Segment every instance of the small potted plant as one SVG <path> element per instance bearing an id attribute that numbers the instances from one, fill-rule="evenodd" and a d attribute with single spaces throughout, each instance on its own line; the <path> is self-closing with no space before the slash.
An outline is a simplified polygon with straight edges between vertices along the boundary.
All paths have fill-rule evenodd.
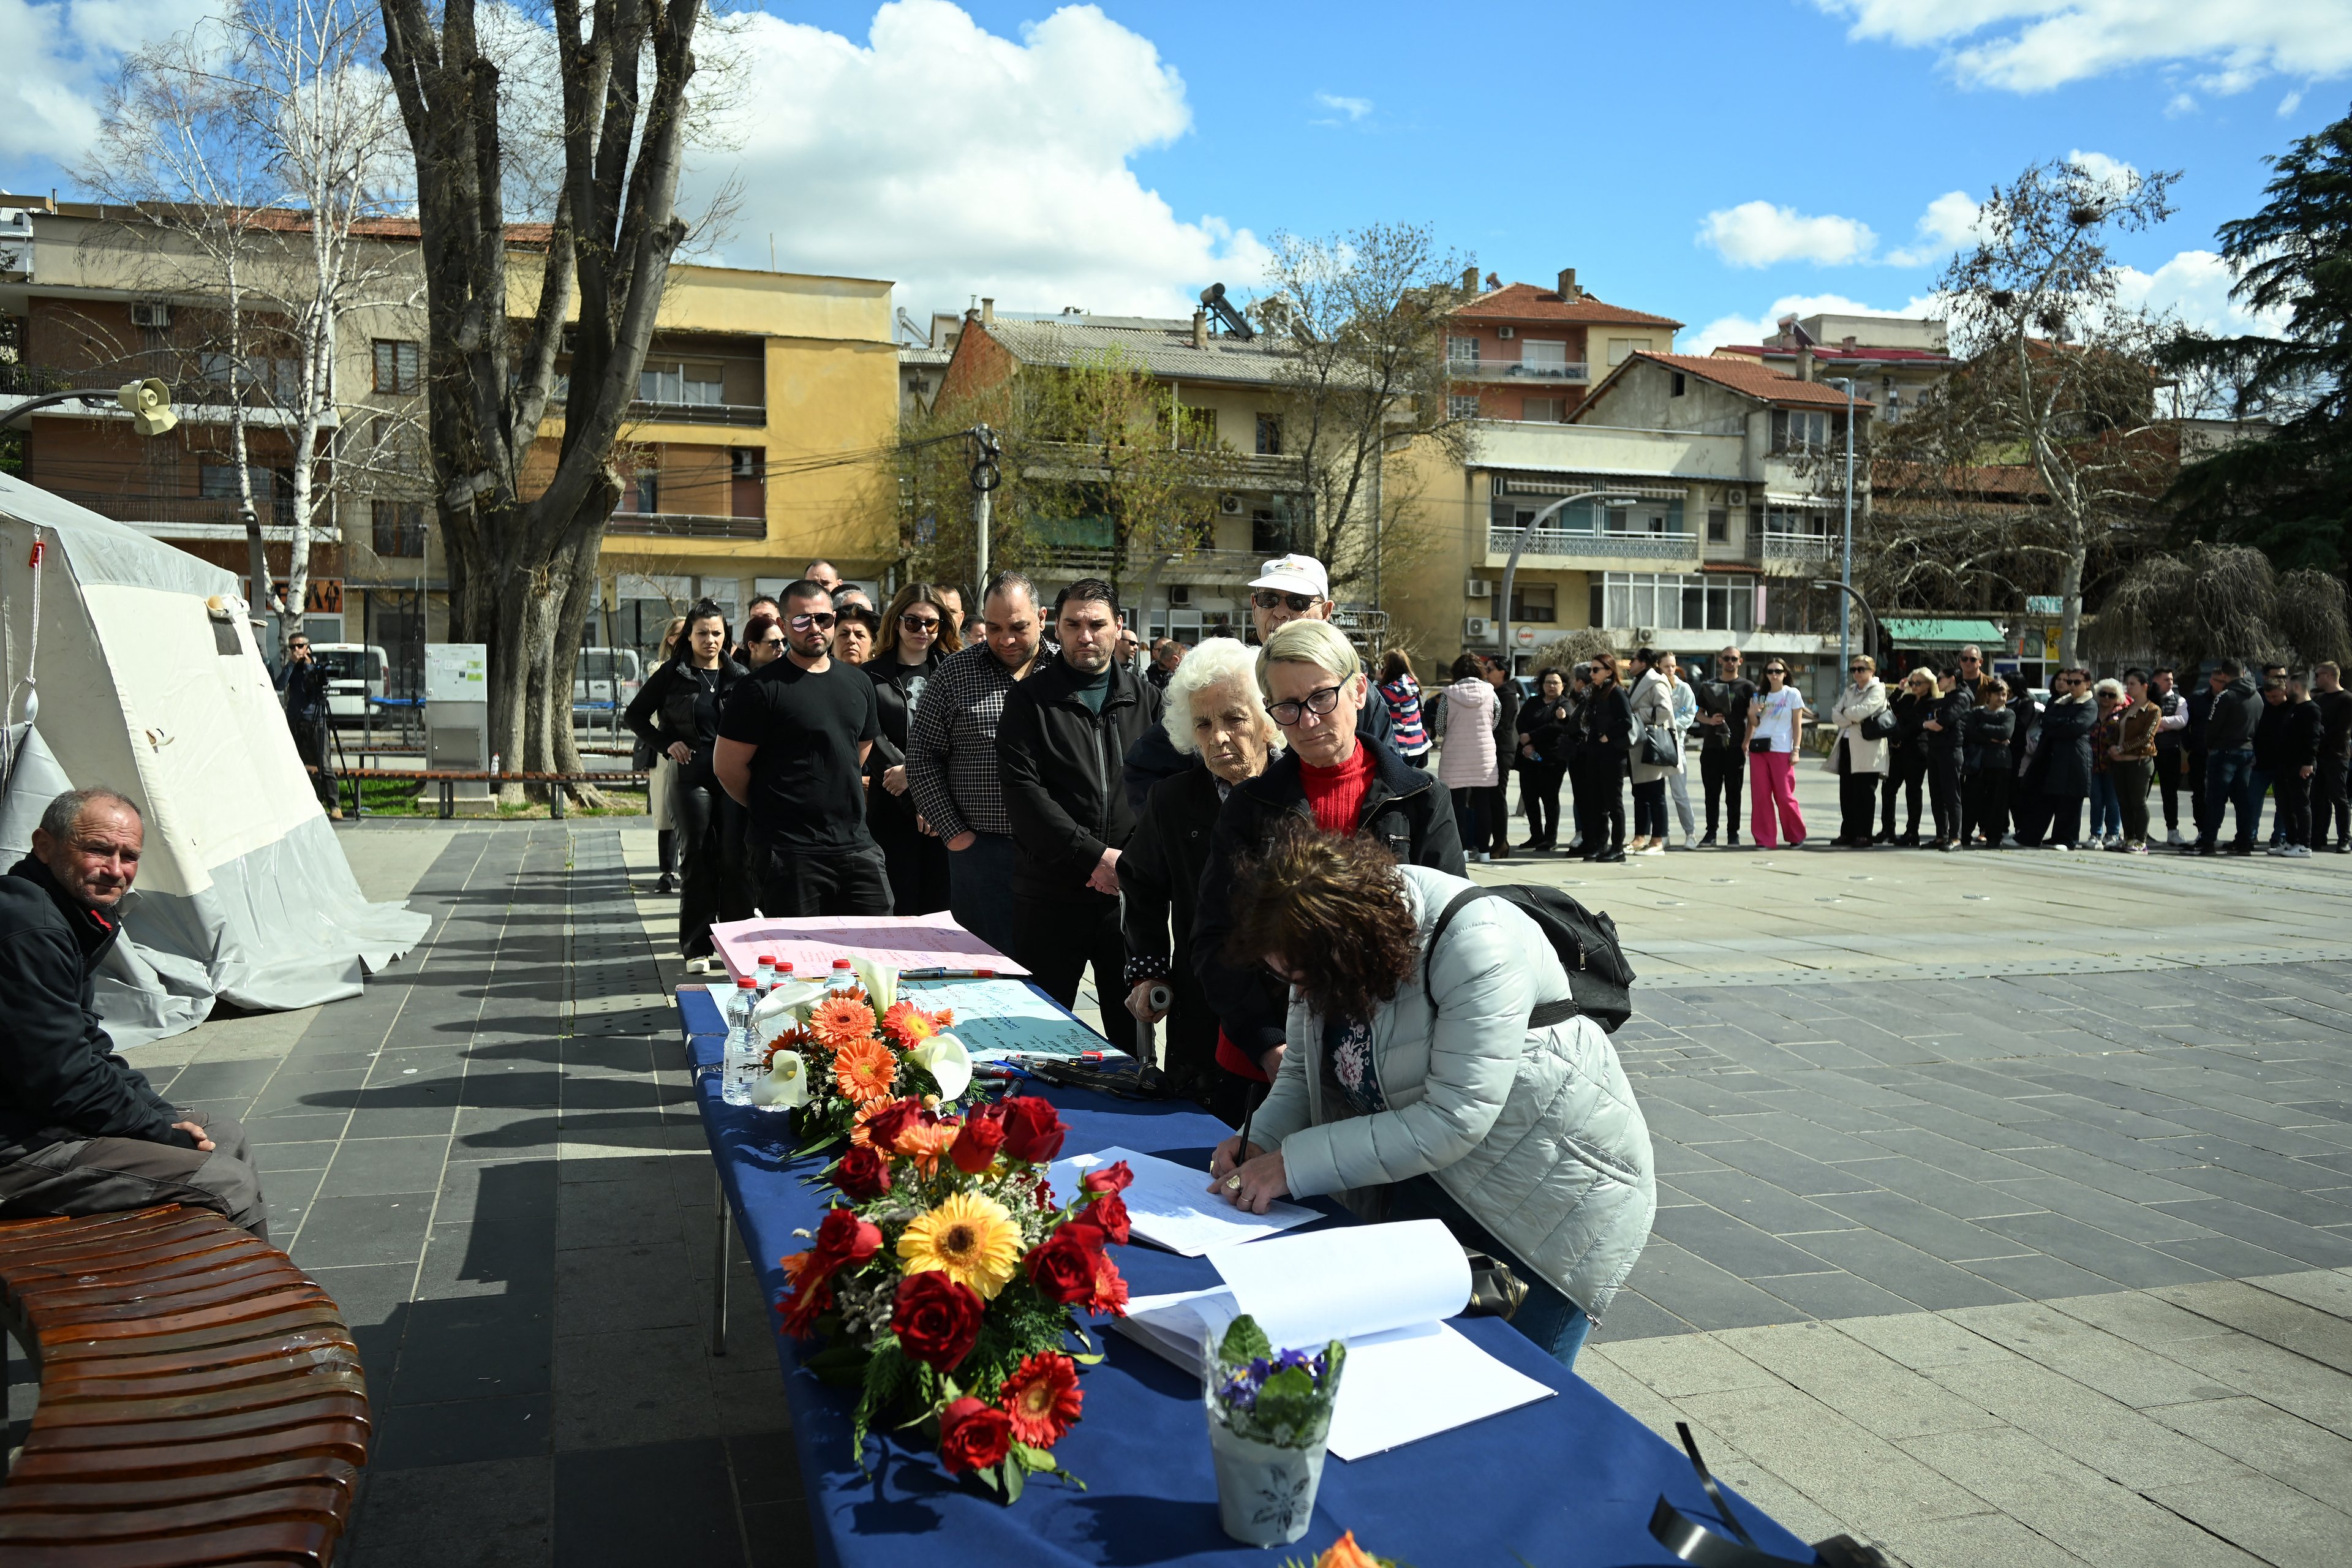
<path id="1" fill-rule="evenodd" d="M 1204 1394 L 1223 1527 L 1230 1537 L 1260 1547 L 1294 1543 L 1306 1533 L 1313 1512 L 1325 1458 L 1329 1422 L 1347 1351 L 1336 1339 L 1319 1352 L 1274 1348 L 1254 1319 L 1244 1313 L 1203 1347 Z"/>

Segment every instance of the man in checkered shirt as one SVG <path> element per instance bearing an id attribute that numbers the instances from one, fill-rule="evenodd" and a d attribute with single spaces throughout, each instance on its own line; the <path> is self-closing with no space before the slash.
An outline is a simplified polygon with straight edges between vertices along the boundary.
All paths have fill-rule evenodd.
<path id="1" fill-rule="evenodd" d="M 1012 952 L 1013 844 L 997 764 L 996 732 L 1006 696 L 1035 666 L 1044 625 L 1033 584 L 1019 573 L 1003 572 L 988 583 L 982 601 L 986 637 L 949 658 L 926 686 L 914 711 L 905 749 L 908 786 L 924 826 L 944 839 L 950 852 L 950 910 L 957 922 L 1003 953 Z"/>

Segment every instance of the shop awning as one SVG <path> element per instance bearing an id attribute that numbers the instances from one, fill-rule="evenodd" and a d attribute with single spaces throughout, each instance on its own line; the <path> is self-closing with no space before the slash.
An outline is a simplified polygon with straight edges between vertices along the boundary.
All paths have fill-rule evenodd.
<path id="1" fill-rule="evenodd" d="M 1986 619 L 1887 616 L 1882 618 L 1882 624 L 1893 646 L 1898 649 L 1954 650 L 1971 645 L 1998 651 L 2006 644 L 2005 635 L 2000 626 Z"/>

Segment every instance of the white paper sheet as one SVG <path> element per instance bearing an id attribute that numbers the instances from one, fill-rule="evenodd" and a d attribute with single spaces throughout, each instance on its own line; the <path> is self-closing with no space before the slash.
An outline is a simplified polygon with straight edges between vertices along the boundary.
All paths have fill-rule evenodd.
<path id="1" fill-rule="evenodd" d="M 950 1007 L 955 1017 L 950 1027 L 975 1060 L 1017 1059 L 1022 1058 L 1074 1058 L 1089 1052 L 1112 1053 L 1111 1044 L 1017 980 L 961 980 L 929 982 L 911 979 L 901 984 L 900 996 L 911 999 L 927 1011 Z"/>
<path id="2" fill-rule="evenodd" d="M 711 936 L 720 956 L 735 976 L 752 973 L 762 952 L 793 963 L 798 977 L 826 976 L 835 958 L 865 958 L 903 969 L 940 968 L 992 971 L 1000 975 L 1023 976 L 1030 972 L 956 924 L 950 914 L 943 911 L 921 916 L 765 918 L 713 924 Z"/>
<path id="3" fill-rule="evenodd" d="M 1277 1347 L 1297 1347 L 1437 1321 L 1460 1312 L 1471 1295 L 1470 1271 L 1464 1251 L 1441 1221 L 1429 1219 L 1378 1225 L 1353 1226 L 1218 1249 L 1208 1256 L 1240 1303 Z"/>
<path id="4" fill-rule="evenodd" d="M 1202 1256 L 1217 1249 L 1272 1236 L 1320 1217 L 1311 1209 L 1277 1200 L 1265 1215 L 1247 1213 L 1207 1192 L 1210 1182 L 1207 1171 L 1116 1147 L 1062 1159 L 1048 1169 L 1056 1197 L 1067 1202 L 1086 1172 L 1125 1160 L 1135 1178 L 1122 1195 L 1136 1236 L 1184 1256 Z"/>

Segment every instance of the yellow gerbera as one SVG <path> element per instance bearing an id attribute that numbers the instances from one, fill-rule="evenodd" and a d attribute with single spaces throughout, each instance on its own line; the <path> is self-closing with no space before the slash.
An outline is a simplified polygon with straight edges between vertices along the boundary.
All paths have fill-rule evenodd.
<path id="1" fill-rule="evenodd" d="M 995 1200 L 980 1194 L 962 1193 L 955 1194 L 908 1225 L 896 1247 L 907 1274 L 937 1268 L 991 1301 L 1017 1273 L 1022 1233 L 1007 1210 Z"/>

